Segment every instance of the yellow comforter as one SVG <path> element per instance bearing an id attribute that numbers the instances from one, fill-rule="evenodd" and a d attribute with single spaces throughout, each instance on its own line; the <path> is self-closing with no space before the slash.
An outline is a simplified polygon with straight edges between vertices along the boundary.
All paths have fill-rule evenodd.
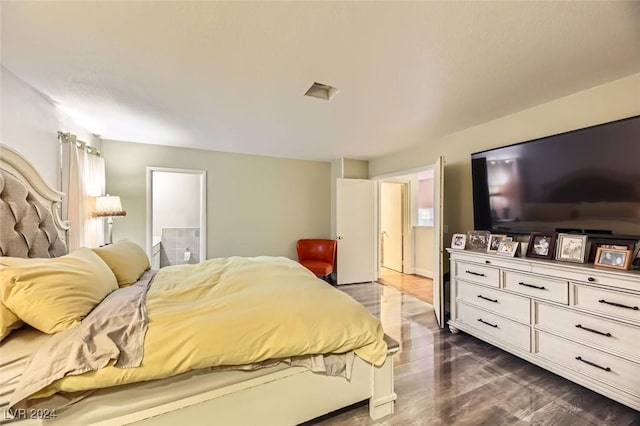
<path id="1" fill-rule="evenodd" d="M 58 391 L 73 392 L 168 377 L 194 369 L 223 365 L 238 365 L 298 355 L 346 352 L 352 350 L 361 358 L 375 365 L 381 365 L 385 359 L 387 347 L 383 340 L 383 331 L 379 321 L 351 297 L 331 287 L 294 261 L 284 258 L 263 257 L 249 258 L 233 257 L 206 261 L 200 264 L 167 267 L 158 272 L 147 294 L 148 328 L 144 342 L 144 356 L 140 367 L 122 369 L 111 366 L 58 380 L 32 397 L 44 397 Z"/>

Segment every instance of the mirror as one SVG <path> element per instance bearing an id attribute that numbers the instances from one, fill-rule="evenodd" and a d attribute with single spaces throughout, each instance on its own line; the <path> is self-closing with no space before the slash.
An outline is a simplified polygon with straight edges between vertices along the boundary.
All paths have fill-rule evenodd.
<path id="1" fill-rule="evenodd" d="M 147 249 L 153 269 L 158 269 L 169 265 L 192 264 L 198 263 L 206 259 L 206 171 L 157 167 L 147 167 Z"/>

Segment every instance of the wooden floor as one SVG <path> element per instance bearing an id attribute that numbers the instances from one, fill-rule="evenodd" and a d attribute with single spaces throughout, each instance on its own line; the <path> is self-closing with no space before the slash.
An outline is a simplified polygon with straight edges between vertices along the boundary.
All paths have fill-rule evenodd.
<path id="1" fill-rule="evenodd" d="M 380 318 L 386 332 L 401 343 L 401 349 L 394 362 L 395 384 L 398 397 L 394 414 L 374 422 L 369 417 L 367 404 L 359 404 L 312 421 L 309 425 L 483 425 L 495 426 L 506 425 L 537 425 L 584 426 L 591 425 L 640 426 L 640 413 L 511 355 L 464 333 L 453 335 L 446 329 L 439 329 L 435 322 L 432 306 L 393 288 L 374 283 L 340 286 L 338 287 L 364 304 L 372 313 Z"/>
<path id="2" fill-rule="evenodd" d="M 409 294 L 417 298 L 430 304 L 433 304 L 433 279 L 422 277 L 417 275 L 405 274 L 400 273 L 387 268 L 382 267 L 380 277 L 377 282 L 384 285 L 393 287 L 404 293 Z"/>

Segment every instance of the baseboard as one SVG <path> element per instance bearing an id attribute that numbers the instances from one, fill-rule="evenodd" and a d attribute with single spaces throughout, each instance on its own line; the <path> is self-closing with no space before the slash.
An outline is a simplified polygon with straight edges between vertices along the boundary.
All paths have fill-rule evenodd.
<path id="1" fill-rule="evenodd" d="M 431 278 L 432 280 L 434 276 L 433 271 L 421 268 L 415 268 L 415 275 L 421 276 L 427 278 Z"/>

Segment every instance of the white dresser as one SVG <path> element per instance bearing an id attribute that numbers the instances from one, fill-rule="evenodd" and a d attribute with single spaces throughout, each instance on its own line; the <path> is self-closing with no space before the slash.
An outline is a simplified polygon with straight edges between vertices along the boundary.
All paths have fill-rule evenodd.
<path id="1" fill-rule="evenodd" d="M 640 273 L 636 271 L 620 271 L 564 262 L 505 257 L 495 254 L 449 249 L 451 265 L 451 316 L 448 324 L 452 332 L 464 331 L 555 373 L 640 411 Z"/>

